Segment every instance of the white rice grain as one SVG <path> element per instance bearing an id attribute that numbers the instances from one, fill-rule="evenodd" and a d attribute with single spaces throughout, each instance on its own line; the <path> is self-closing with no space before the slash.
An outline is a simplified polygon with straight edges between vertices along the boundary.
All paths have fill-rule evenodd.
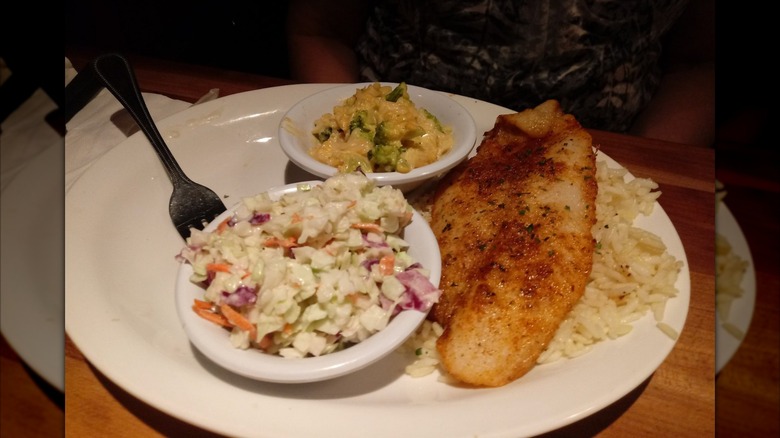
<path id="1" fill-rule="evenodd" d="M 677 339 L 679 335 L 677 331 L 673 328 L 667 324 L 663 322 L 657 322 L 657 327 L 663 332 L 667 335 L 673 340 Z"/>
<path id="2" fill-rule="evenodd" d="M 722 326 L 726 331 L 737 339 L 741 340 L 745 338 L 744 337 L 745 333 L 739 328 L 733 324 L 729 322 L 726 322 L 722 324 Z"/>
<path id="3" fill-rule="evenodd" d="M 589 352 L 594 344 L 628 335 L 633 331 L 633 325 L 648 313 L 652 314 L 658 328 L 672 339 L 677 339 L 678 332 L 663 320 L 666 303 L 677 295 L 676 282 L 682 263 L 669 254 L 661 238 L 648 231 L 634 227 L 633 222 L 638 216 L 651 214 L 658 198 L 661 194 L 656 183 L 648 179 L 636 178 L 626 183 L 627 169 L 611 168 L 602 160 L 596 164 L 599 189 L 597 200 L 597 222 L 591 231 L 597 242 L 591 275 L 583 296 L 557 330 L 550 344 L 537 360 L 538 364 L 552 363 L 562 359 L 578 357 Z M 418 377 L 440 370 L 434 341 L 442 332 L 441 326 L 426 321 L 414 336 L 405 343 L 406 350 L 413 353 L 412 363 L 406 368 L 407 374 Z M 411 202 L 416 209 L 429 213 L 431 196 L 417 195 Z"/>
<path id="4" fill-rule="evenodd" d="M 716 269 L 716 309 L 723 328 L 737 339 L 743 339 L 744 332 L 729 321 L 730 314 L 733 303 L 741 298 L 744 294 L 741 284 L 744 276 L 749 266 L 749 262 L 735 253 L 727 237 L 716 232 L 716 255 L 715 259 Z M 716 181 L 716 207 L 721 203 L 726 193 L 722 184 Z"/>

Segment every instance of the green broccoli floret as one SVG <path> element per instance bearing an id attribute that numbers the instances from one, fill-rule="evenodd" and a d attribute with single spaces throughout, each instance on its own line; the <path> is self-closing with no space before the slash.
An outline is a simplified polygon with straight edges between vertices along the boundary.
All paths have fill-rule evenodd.
<path id="1" fill-rule="evenodd" d="M 403 150 L 403 148 L 397 145 L 389 144 L 376 144 L 373 149 L 369 153 L 369 158 L 373 164 L 374 171 L 383 172 L 390 172 L 395 171 Z"/>
<path id="2" fill-rule="evenodd" d="M 314 134 L 314 135 L 320 143 L 323 143 L 329 139 L 332 134 L 333 129 L 331 128 L 333 127 L 327 127 L 321 131 Z"/>
<path id="3" fill-rule="evenodd" d="M 388 129 L 385 122 L 381 122 L 377 125 L 374 137 L 374 141 L 377 145 L 382 144 L 387 144 L 391 142 L 391 140 Z"/>
<path id="4" fill-rule="evenodd" d="M 407 86 L 404 81 L 400 83 L 390 93 L 385 96 L 385 100 L 391 102 L 397 102 L 399 98 L 407 94 Z"/>
<path id="5" fill-rule="evenodd" d="M 347 172 L 364 171 L 371 171 L 372 169 L 371 164 L 366 157 L 362 157 L 356 154 L 347 158 L 344 164 L 344 170 Z"/>
<path id="6" fill-rule="evenodd" d="M 367 110 L 358 110 L 353 116 L 350 122 L 349 127 L 349 131 L 351 132 L 358 129 L 364 132 L 368 132 L 369 130 L 366 120 L 368 116 Z"/>
<path id="7" fill-rule="evenodd" d="M 436 116 L 431 113 L 427 110 L 423 108 L 422 110 L 425 116 L 429 119 L 433 121 L 435 126 L 437 130 L 443 133 L 445 132 L 443 125 L 440 122 Z"/>

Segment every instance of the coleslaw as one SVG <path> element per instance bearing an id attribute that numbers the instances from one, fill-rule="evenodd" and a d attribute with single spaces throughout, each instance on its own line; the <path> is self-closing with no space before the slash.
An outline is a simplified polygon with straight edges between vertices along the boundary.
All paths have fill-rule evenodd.
<path id="1" fill-rule="evenodd" d="M 379 187 L 362 173 L 337 174 L 321 183 L 304 183 L 275 201 L 267 192 L 243 199 L 231 215 L 210 232 L 193 229 L 177 259 L 183 263 L 190 263 L 194 271 L 189 280 L 205 288 L 203 298 L 194 300 L 193 310 L 205 319 L 229 329 L 232 346 L 243 349 L 257 348 L 267 353 L 293 358 L 322 355 L 341 350 L 364 340 L 385 327 L 398 312 L 408 309 L 427 311 L 438 299 L 441 291 L 429 281 L 429 272 L 408 254 L 409 243 L 403 239 L 403 230 L 412 220 L 412 208 L 401 191 L 390 186 Z"/>

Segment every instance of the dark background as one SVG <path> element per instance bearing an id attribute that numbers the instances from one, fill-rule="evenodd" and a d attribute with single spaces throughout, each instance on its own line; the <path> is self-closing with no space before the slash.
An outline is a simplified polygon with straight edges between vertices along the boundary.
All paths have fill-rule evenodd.
<path id="1" fill-rule="evenodd" d="M 200 0 L 67 0 L 58 6 L 49 6 L 24 0 L 11 0 L 3 4 L 5 12 L 0 15 L 0 57 L 26 57 L 15 65 L 30 64 L 32 70 L 46 77 L 33 79 L 53 84 L 46 89 L 61 88 L 63 49 L 72 46 L 119 52 L 289 79 L 285 26 L 288 0 L 228 0 L 207 2 Z M 739 160 L 746 145 L 752 149 L 777 150 L 769 125 L 773 117 L 778 86 L 774 69 L 770 67 L 776 51 L 775 17 L 766 3 L 750 5 L 711 0 L 715 3 L 716 27 L 716 120 L 718 128 L 716 146 L 723 145 Z M 776 160 L 759 160 L 751 163 L 763 172 L 775 172 Z M 55 101 L 62 102 L 62 94 L 53 91 Z"/>
<path id="2" fill-rule="evenodd" d="M 257 0 L 188 1 L 178 0 L 65 0 L 65 43 L 70 45 L 167 59 L 277 77 L 289 77 L 285 31 L 288 2 L 284 0 L 279 1 Z"/>
<path id="3" fill-rule="evenodd" d="M 240 0 L 211 1 L 155 0 L 65 0 L 65 44 L 167 59 L 289 79 L 285 25 L 288 1 Z M 772 33 L 774 16 L 765 5 L 746 5 L 715 1 L 717 68 L 716 82 L 718 141 L 736 142 L 762 148 L 771 148 L 766 120 L 771 106 L 769 96 L 776 94 L 777 84 L 769 62 L 775 37 Z"/>

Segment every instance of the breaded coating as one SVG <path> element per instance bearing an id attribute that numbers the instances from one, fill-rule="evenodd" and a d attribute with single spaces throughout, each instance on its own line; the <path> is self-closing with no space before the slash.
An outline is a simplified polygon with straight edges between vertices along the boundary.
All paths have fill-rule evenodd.
<path id="1" fill-rule="evenodd" d="M 527 373 L 550 342 L 559 325 L 582 295 L 591 270 L 595 242 L 590 231 L 596 220 L 595 210 L 597 189 L 595 155 L 591 137 L 572 115 L 564 114 L 557 101 L 550 100 L 533 109 L 498 117 L 493 129 L 487 132 L 474 157 L 462 163 L 441 180 L 434 199 L 431 225 L 438 239 L 442 257 L 441 299 L 432 309 L 431 318 L 446 328 L 436 344 L 442 365 L 452 377 L 470 385 L 496 387 L 512 382 Z"/>

